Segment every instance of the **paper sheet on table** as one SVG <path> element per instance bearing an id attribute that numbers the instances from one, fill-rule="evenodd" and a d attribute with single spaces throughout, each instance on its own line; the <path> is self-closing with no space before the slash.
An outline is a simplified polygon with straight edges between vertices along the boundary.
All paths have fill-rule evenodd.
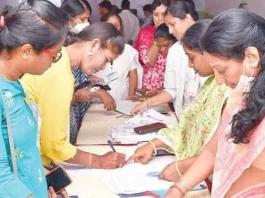
<path id="1" fill-rule="evenodd" d="M 134 102 L 130 101 L 126 100 L 128 101 L 121 101 L 116 103 L 116 110 L 118 110 L 120 112 L 124 113 L 126 115 L 131 115 L 131 112 L 133 108 L 137 106 L 137 105 L 141 103 L 142 102 Z M 168 109 L 163 105 L 164 106 L 151 107 L 151 109 L 153 109 L 160 113 L 168 113 Z"/>
<path id="2" fill-rule="evenodd" d="M 139 114 L 128 120 L 123 123 L 124 124 L 132 126 L 142 126 L 146 124 L 150 124 L 152 123 L 159 122 L 163 123 L 167 125 L 171 124 L 175 122 L 175 120 L 174 118 L 163 115 L 157 111 L 153 109 L 149 109 L 146 111 L 141 115 Z"/>
<path id="3" fill-rule="evenodd" d="M 64 168 L 71 177 L 75 177 L 82 176 L 90 174 L 97 173 L 101 172 L 103 170 L 97 169 L 90 169 L 85 166 L 80 165 L 72 164 L 62 162 L 57 164 L 60 165 L 64 167 Z"/>
<path id="4" fill-rule="evenodd" d="M 105 184 L 113 193 L 118 194 L 131 194 L 143 192 L 148 191 L 154 191 L 160 189 L 168 189 L 175 183 L 173 182 L 168 182 L 163 180 L 159 180 L 158 177 L 137 176 L 128 174 L 127 176 L 125 175 L 119 175 L 104 177 L 102 179 Z"/>
<path id="5" fill-rule="evenodd" d="M 122 169 L 117 169 L 111 173 L 107 174 L 101 178 L 104 183 L 110 190 L 116 194 L 131 194 L 143 192 L 148 191 L 153 191 L 169 189 L 173 182 L 163 181 L 165 180 L 160 180 L 156 177 L 149 177 L 150 173 L 156 172 L 160 172 L 169 164 L 175 161 L 175 156 L 164 156 L 162 157 L 157 157 L 152 159 L 149 163 L 145 164 L 134 163 L 126 165 Z M 201 189 L 200 185 L 195 186 L 193 190 Z M 200 184 L 206 185 L 204 181 Z"/>
<path id="6" fill-rule="evenodd" d="M 102 181 L 104 182 L 107 187 L 115 193 L 118 194 L 122 193 L 127 194 L 142 192 L 152 190 L 163 189 L 167 189 L 174 183 L 160 180 L 156 177 L 146 176 L 151 172 L 160 172 L 169 164 L 175 161 L 175 156 L 163 156 L 165 157 L 154 158 L 148 164 L 133 163 L 125 165 L 124 167 L 102 177 Z"/>
<path id="7" fill-rule="evenodd" d="M 156 111 L 152 109 L 149 109 L 149 110 L 143 113 L 143 115 L 137 115 L 134 117 L 130 119 L 119 125 L 112 126 L 108 127 L 112 130 L 111 139 L 113 142 L 130 143 L 136 143 L 142 141 L 147 141 L 151 140 L 156 137 L 156 133 L 152 133 L 141 135 L 138 134 L 134 132 L 134 128 L 137 127 L 158 122 L 159 122 L 170 125 L 170 124 L 174 123 L 174 119 L 170 117 L 165 116 Z"/>

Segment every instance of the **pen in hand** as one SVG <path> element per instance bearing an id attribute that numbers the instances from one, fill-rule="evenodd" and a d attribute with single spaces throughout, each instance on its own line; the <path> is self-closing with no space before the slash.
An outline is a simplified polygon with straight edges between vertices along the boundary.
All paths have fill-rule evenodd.
<path id="1" fill-rule="evenodd" d="M 113 144 L 109 139 L 108 141 L 107 141 L 113 152 L 117 152 L 116 151 Z"/>

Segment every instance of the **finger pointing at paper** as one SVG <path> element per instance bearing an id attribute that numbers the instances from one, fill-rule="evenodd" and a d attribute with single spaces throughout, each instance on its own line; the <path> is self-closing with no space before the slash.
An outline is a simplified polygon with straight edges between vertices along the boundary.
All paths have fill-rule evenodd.
<path id="1" fill-rule="evenodd" d="M 148 143 L 143 146 L 139 148 L 135 151 L 135 154 L 130 157 L 127 161 L 127 163 L 132 162 L 130 161 L 135 161 L 135 162 L 144 164 L 150 161 L 150 160 L 152 156 L 152 154 L 154 150 L 153 145 L 152 147 L 151 143 Z"/>

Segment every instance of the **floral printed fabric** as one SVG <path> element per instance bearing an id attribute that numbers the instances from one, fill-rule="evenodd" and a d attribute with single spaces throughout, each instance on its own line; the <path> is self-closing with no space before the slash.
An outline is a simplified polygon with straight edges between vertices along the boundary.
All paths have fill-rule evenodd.
<path id="1" fill-rule="evenodd" d="M 143 68 L 143 82 L 142 87 L 143 89 L 152 90 L 163 88 L 164 82 L 164 76 L 166 65 L 166 56 L 160 53 L 158 57 L 156 62 L 154 64 L 150 64 L 149 59 L 147 56 L 147 52 L 150 47 L 152 46 L 154 39 L 155 27 L 153 26 L 148 26 L 150 27 L 143 28 L 140 32 L 138 36 L 138 38 L 136 42 L 136 49 L 137 49 L 139 53 L 140 63 L 142 64 Z"/>
<path id="2" fill-rule="evenodd" d="M 249 136 L 250 143 L 246 144 L 234 144 L 231 140 L 227 140 L 227 136 L 231 131 L 231 127 L 230 123 L 234 114 L 236 114 L 242 106 L 243 92 L 233 91 L 229 97 L 227 104 L 222 117 L 222 122 L 218 130 L 218 147 L 215 162 L 213 182 L 212 196 L 213 198 L 217 197 L 221 198 L 225 196 L 233 184 L 242 174 L 254 161 L 261 153 L 265 147 L 265 135 L 264 131 L 265 125 L 265 120 L 264 118 L 258 126 L 254 130 L 250 131 Z M 257 197 L 264 197 L 265 191 L 265 183 L 263 183 L 255 186 L 251 186 L 247 189 L 244 190 L 233 196 L 233 198 Z"/>
<path id="3" fill-rule="evenodd" d="M 26 97 L 24 90 L 19 82 L 11 82 L 0 78 L 0 90 L 1 94 L 0 101 L 0 115 L 1 119 L 0 128 L 0 197 L 27 197 L 31 194 L 35 197 L 48 197 L 47 190 L 47 186 L 44 171 L 38 146 L 38 125 L 34 116 L 37 111 L 33 114 L 30 102 Z M 18 177 L 15 176 L 13 172 L 7 127 L 6 117 L 5 113 L 8 110 L 11 123 L 12 133 L 14 141 L 15 153 L 18 171 Z M 5 104 L 3 101 L 4 98 Z"/>
<path id="4" fill-rule="evenodd" d="M 160 130 L 157 138 L 161 140 L 169 146 L 175 153 L 178 160 L 182 160 L 196 155 L 201 151 L 203 147 L 210 139 L 213 135 L 216 129 L 219 124 L 219 120 L 221 113 L 222 108 L 225 101 L 227 97 L 229 92 L 229 88 L 227 86 L 223 85 L 220 86 L 216 84 L 214 76 L 210 76 L 201 88 L 198 94 L 193 101 L 184 108 L 181 113 L 180 121 L 171 129 L 169 128 Z"/>

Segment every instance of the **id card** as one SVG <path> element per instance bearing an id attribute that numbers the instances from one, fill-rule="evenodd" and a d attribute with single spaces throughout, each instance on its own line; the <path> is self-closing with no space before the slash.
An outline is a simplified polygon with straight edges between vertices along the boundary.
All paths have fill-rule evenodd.
<path id="1" fill-rule="evenodd" d="M 197 94 L 199 84 L 198 83 L 196 80 L 192 80 L 189 84 L 187 92 L 187 95 L 190 96 L 195 97 Z"/>
<path id="2" fill-rule="evenodd" d="M 118 79 L 118 75 L 117 72 L 113 72 L 107 75 L 109 82 L 111 82 Z"/>

